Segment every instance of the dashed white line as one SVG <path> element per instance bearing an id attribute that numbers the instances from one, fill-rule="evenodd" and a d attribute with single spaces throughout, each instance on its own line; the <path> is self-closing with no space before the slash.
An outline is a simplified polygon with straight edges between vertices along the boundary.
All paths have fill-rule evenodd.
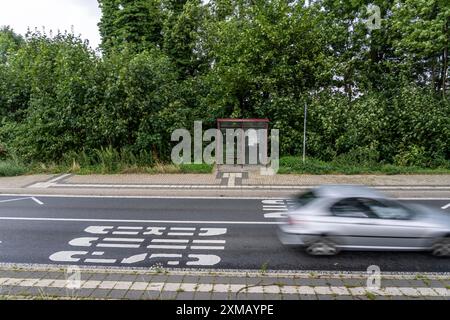
<path id="1" fill-rule="evenodd" d="M 155 243 L 189 243 L 189 240 L 179 239 L 154 239 L 150 242 Z"/>
<path id="2" fill-rule="evenodd" d="M 142 242 L 146 239 L 136 238 L 105 238 L 104 241 L 113 242 Z"/>
<path id="3" fill-rule="evenodd" d="M 191 246 L 191 249 L 194 250 L 223 250 L 226 248 L 223 246 Z"/>
<path id="4" fill-rule="evenodd" d="M 146 248 L 153 249 L 160 249 L 177 250 L 183 250 L 187 249 L 187 246 L 168 245 L 167 245 L 150 245 Z"/>
<path id="5" fill-rule="evenodd" d="M 226 242 L 226 240 L 193 240 L 193 243 L 198 244 L 225 244 Z"/>
<path id="6" fill-rule="evenodd" d="M 120 243 L 113 244 L 101 243 L 96 245 L 98 246 L 96 247 L 111 248 L 138 248 L 141 246 L 138 244 L 118 244 Z"/>
<path id="7" fill-rule="evenodd" d="M 444 209 L 450 208 L 450 203 L 449 203 L 445 205 L 441 208 L 443 209 L 446 210 Z"/>

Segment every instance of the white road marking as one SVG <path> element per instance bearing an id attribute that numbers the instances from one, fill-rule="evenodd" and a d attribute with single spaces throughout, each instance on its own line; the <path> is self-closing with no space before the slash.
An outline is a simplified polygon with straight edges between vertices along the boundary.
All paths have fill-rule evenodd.
<path id="1" fill-rule="evenodd" d="M 57 182 L 70 176 L 72 175 L 70 174 L 62 174 L 64 175 L 59 175 L 47 181 L 43 182 L 38 182 L 34 184 L 27 187 L 28 188 L 48 188 L 52 186 L 56 186 L 58 185 Z"/>
<path id="2" fill-rule="evenodd" d="M 90 226 L 85 229 L 85 232 L 93 234 L 105 234 L 109 233 L 110 230 L 107 229 L 112 229 L 115 227 L 111 226 Z"/>
<path id="3" fill-rule="evenodd" d="M 214 255 L 196 255 L 193 254 L 189 255 L 189 258 L 194 259 L 196 259 L 196 261 L 190 261 L 186 263 L 189 266 L 212 266 L 218 264 L 221 260 L 222 259 L 218 256 Z"/>
<path id="4" fill-rule="evenodd" d="M 286 216 L 286 214 L 282 212 L 273 212 L 275 213 L 270 213 L 264 214 L 264 218 L 270 219 L 268 218 L 278 219 L 282 218 Z"/>
<path id="5" fill-rule="evenodd" d="M 247 196 L 201 196 L 154 196 L 150 195 L 148 196 L 144 196 L 108 195 L 85 195 L 63 194 L 26 194 L 8 193 L 0 194 L 0 196 L 25 197 L 30 197 L 35 196 L 35 197 L 58 198 L 73 198 L 96 199 L 183 199 L 187 200 L 191 199 L 204 200 L 268 200 L 266 199 L 275 200 L 282 200 L 291 201 L 281 197 Z M 413 200 L 436 201 L 446 201 L 450 200 L 450 197 L 400 197 L 396 200 Z M 5 189 L 10 189 L 8 188 L 0 188 L 0 190 Z"/>
<path id="6" fill-rule="evenodd" d="M 98 246 L 96 247 L 109 248 L 139 248 L 140 246 L 140 244 L 119 244 L 121 243 L 113 244 L 104 243 L 100 243 L 96 245 Z"/>
<path id="7" fill-rule="evenodd" d="M 178 232 L 169 232 L 168 235 L 171 236 L 193 236 L 194 234 L 194 233 Z"/>
<path id="8" fill-rule="evenodd" d="M 287 211 L 289 210 L 285 207 L 283 208 L 263 208 L 263 211 Z"/>
<path id="9" fill-rule="evenodd" d="M 149 227 L 145 230 L 150 230 L 145 232 L 144 231 L 144 235 L 159 235 L 157 236 L 163 235 L 163 231 L 167 230 L 166 229 L 166 227 Z"/>
<path id="10" fill-rule="evenodd" d="M 191 228 L 193 227 L 187 228 L 175 227 L 171 227 L 170 230 L 175 231 L 194 231 L 197 229 L 195 228 Z"/>
<path id="11" fill-rule="evenodd" d="M 228 178 L 228 186 L 214 185 L 184 185 L 180 184 L 175 185 L 155 184 L 112 184 L 68 183 L 60 184 L 51 181 L 35 183 L 27 188 L 40 188 L 61 187 L 84 188 L 127 189 L 205 189 L 220 189 L 224 188 L 237 189 L 262 189 L 285 190 L 307 190 L 319 187 L 318 186 L 312 185 L 308 186 L 290 185 L 242 185 L 236 186 L 235 181 L 236 177 L 240 177 L 238 173 L 230 173 L 228 177 L 225 173 L 223 178 Z M 450 190 L 450 186 L 415 186 L 405 185 L 403 186 L 399 185 L 397 186 L 371 186 L 375 189 L 388 190 Z M 63 176 L 55 178 L 59 180 L 66 177 Z"/>
<path id="12" fill-rule="evenodd" d="M 187 246 L 168 245 L 167 245 L 150 245 L 146 248 L 153 249 L 161 249 L 178 250 L 183 250 L 187 249 Z"/>
<path id="13" fill-rule="evenodd" d="M 140 227 L 124 226 L 120 226 L 116 228 L 119 230 L 142 230 L 143 228 L 144 227 Z"/>
<path id="14" fill-rule="evenodd" d="M 204 233 L 199 233 L 199 236 L 207 237 L 210 236 L 216 236 L 223 235 L 227 233 L 227 228 L 201 228 L 200 230 Z"/>
<path id="15" fill-rule="evenodd" d="M 449 203 L 445 205 L 441 208 L 444 209 L 450 208 L 450 203 Z"/>
<path id="16" fill-rule="evenodd" d="M 3 200 L 0 200 L 0 203 L 14 202 L 18 201 L 27 200 L 31 199 L 32 200 L 40 205 L 41 205 L 45 204 L 41 201 L 34 197 L 25 197 L 23 198 L 19 198 Z"/>
<path id="17" fill-rule="evenodd" d="M 44 203 L 35 197 L 31 197 L 31 199 L 35 202 L 40 205 L 44 205 Z"/>
<path id="18" fill-rule="evenodd" d="M 74 246 L 90 247 L 92 246 L 92 242 L 95 241 L 99 240 L 99 238 L 85 237 L 81 237 L 83 238 L 76 238 L 69 241 L 69 245 Z"/>
<path id="19" fill-rule="evenodd" d="M 189 243 L 189 240 L 179 239 L 154 239 L 150 242 L 155 243 Z"/>
<path id="20" fill-rule="evenodd" d="M 193 240 L 193 243 L 198 244 L 224 244 L 227 242 L 224 240 Z"/>
<path id="21" fill-rule="evenodd" d="M 115 235 L 137 235 L 140 233 L 137 231 L 113 231 L 112 234 Z"/>
<path id="22" fill-rule="evenodd" d="M 262 200 L 263 205 L 280 205 L 284 206 L 284 201 L 283 199 L 271 200 L 273 199 Z"/>
<path id="23" fill-rule="evenodd" d="M 146 239 L 139 238 L 105 238 L 104 241 L 113 242 L 141 242 L 141 243 Z"/>
<path id="24" fill-rule="evenodd" d="M 199 220 L 197 221 L 175 220 L 137 220 L 115 219 L 109 219 L 67 218 L 48 218 L 26 217 L 0 217 L 0 221 L 33 221 L 40 222 L 44 221 L 63 222 L 97 222 L 102 223 L 106 222 L 111 223 L 147 223 L 152 224 L 156 223 L 167 224 L 208 224 L 231 225 L 278 225 L 282 222 L 255 221 L 228 221 L 224 220 L 220 221 L 203 221 Z M 200 236 L 206 236 L 206 234 L 200 234 Z"/>
<path id="25" fill-rule="evenodd" d="M 150 257 L 150 259 L 159 258 L 169 258 L 167 259 L 180 258 L 181 260 L 182 256 L 181 254 L 152 254 Z M 171 260 L 173 261 L 168 261 L 167 264 L 173 266 L 179 265 L 180 262 L 175 260 L 176 261 Z"/>
<path id="26" fill-rule="evenodd" d="M 131 264 L 141 262 L 145 260 L 147 256 L 147 253 L 145 253 L 143 254 L 135 255 L 128 258 L 124 258 L 121 263 L 124 264 Z"/>
<path id="27" fill-rule="evenodd" d="M 89 253 L 86 251 L 61 251 L 53 254 L 49 257 L 50 260 L 56 262 L 78 262 L 82 259 L 80 258 L 74 258 L 75 255 L 79 255 L 83 256 Z"/>
<path id="28" fill-rule="evenodd" d="M 226 248 L 223 246 L 191 246 L 190 248 L 193 250 L 223 250 Z"/>
<path id="29" fill-rule="evenodd" d="M 85 259 L 84 262 L 87 263 L 99 263 L 112 264 L 116 263 L 117 260 L 115 259 Z"/>

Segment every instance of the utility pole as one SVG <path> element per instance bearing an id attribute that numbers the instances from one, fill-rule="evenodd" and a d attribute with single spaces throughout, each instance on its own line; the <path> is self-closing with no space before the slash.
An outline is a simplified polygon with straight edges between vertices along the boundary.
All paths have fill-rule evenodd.
<path id="1" fill-rule="evenodd" d="M 304 116 L 304 129 L 303 146 L 303 163 L 305 163 L 306 157 L 306 135 L 307 117 L 307 104 L 305 101 Z"/>

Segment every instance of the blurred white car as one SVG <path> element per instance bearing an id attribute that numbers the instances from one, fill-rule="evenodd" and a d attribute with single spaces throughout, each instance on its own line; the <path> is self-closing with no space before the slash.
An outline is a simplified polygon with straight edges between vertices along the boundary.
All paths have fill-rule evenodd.
<path id="1" fill-rule="evenodd" d="M 441 210 L 414 204 L 404 204 L 388 198 L 376 191 L 363 186 L 335 185 L 329 185 L 320 187 L 298 196 L 293 199 L 294 209 L 288 210 L 287 217 L 279 227 L 279 238 L 284 245 L 298 245 L 306 248 L 307 252 L 312 255 L 335 255 L 341 250 L 371 250 L 428 251 L 437 256 L 450 256 L 450 215 Z"/>

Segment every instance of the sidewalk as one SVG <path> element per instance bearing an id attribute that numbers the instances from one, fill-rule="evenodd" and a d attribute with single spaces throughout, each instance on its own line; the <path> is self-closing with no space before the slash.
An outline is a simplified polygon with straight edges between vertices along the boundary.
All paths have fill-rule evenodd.
<path id="1" fill-rule="evenodd" d="M 394 197 L 443 198 L 450 198 L 450 175 L 294 175 L 261 176 L 257 170 L 250 172 L 217 172 L 213 174 L 154 174 L 90 175 L 40 175 L 0 178 L 0 194 L 54 194 L 87 195 L 132 196 L 200 196 L 273 197 L 283 197 L 323 184 L 358 184 L 371 186 Z"/>
<path id="2" fill-rule="evenodd" d="M 0 299 L 118 299 L 141 300 L 342 300 L 390 300 L 405 299 L 450 300 L 450 275 L 420 274 L 382 274 L 381 285 L 378 289 L 367 288 L 367 275 L 355 273 L 336 273 L 255 271 L 238 270 L 234 271 L 216 270 L 195 271 L 187 270 L 182 271 L 158 269 L 148 271 L 140 269 L 98 269 L 42 266 L 42 267 L 25 267 L 3 266 L 0 270 Z"/>

